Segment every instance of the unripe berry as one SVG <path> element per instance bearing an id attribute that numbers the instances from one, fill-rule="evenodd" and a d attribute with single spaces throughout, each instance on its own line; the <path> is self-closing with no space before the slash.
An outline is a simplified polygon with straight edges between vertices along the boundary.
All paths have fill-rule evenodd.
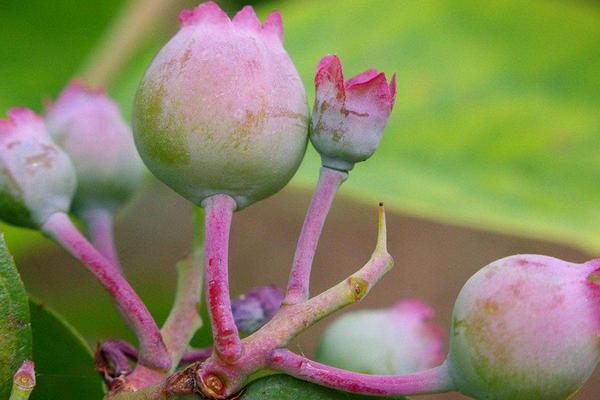
<path id="1" fill-rule="evenodd" d="M 495 261 L 475 274 L 462 289 L 455 304 L 449 359 L 450 372 L 457 389 L 463 393 L 478 399 L 511 400 L 556 400 L 568 398 L 579 389 L 594 371 L 600 356 L 600 286 L 595 282 L 593 273 L 600 268 L 600 260 L 579 264 L 570 263 L 551 257 L 532 255 L 518 255 Z"/>
<path id="2" fill-rule="evenodd" d="M 28 109 L 14 108 L 8 111 L 8 119 L 0 121 L 0 218 L 9 223 L 20 226 L 39 228 L 50 215 L 59 212 L 68 212 L 77 183 L 73 167 L 68 155 L 54 143 L 47 132 L 43 119 Z"/>
<path id="3" fill-rule="evenodd" d="M 57 101 L 49 106 L 46 117 L 47 128 L 54 140 L 65 150 L 72 160 L 77 174 L 78 186 L 73 202 L 73 208 L 75 212 L 98 207 L 113 210 L 119 207 L 141 184 L 143 177 L 143 165 L 136 151 L 131 130 L 123 118 L 117 104 L 108 97 L 104 91 L 87 89 L 82 83 L 75 81 L 63 90 Z"/>
<path id="4" fill-rule="evenodd" d="M 332 323 L 323 334 L 319 345 L 318 360 L 326 364 L 363 373 L 383 375 L 397 375 L 408 374 L 428 369 L 440 364 L 444 360 L 442 329 L 430 321 L 434 315 L 433 310 L 427 304 L 415 299 L 401 301 L 392 307 L 379 310 L 365 310 L 347 313 Z"/>
<path id="5" fill-rule="evenodd" d="M 238 209 L 279 191 L 295 173 L 304 154 L 307 142 L 307 107 L 304 89 L 298 74 L 282 45 L 282 25 L 279 13 L 272 13 L 262 25 L 251 7 L 244 7 L 232 20 L 212 1 L 180 14 L 181 29 L 160 51 L 148 69 L 137 91 L 134 110 L 134 125 L 135 141 L 144 162 L 155 175 L 183 196 L 197 204 L 207 197 L 217 194 L 226 194 L 235 199 Z"/>
<path id="6" fill-rule="evenodd" d="M 327 55 L 320 61 L 315 76 L 316 93 L 311 125 L 310 141 L 321 155 L 323 166 L 346 171 L 352 169 L 355 163 L 368 159 L 376 151 L 395 101 L 396 89 L 396 78 L 394 74 L 389 84 L 384 73 L 370 69 L 346 81 L 344 79 L 341 63 L 336 55 Z"/>

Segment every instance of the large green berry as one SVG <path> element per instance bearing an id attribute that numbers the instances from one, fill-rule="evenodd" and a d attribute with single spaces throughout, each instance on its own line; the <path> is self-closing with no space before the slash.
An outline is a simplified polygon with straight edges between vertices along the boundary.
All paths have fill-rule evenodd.
<path id="1" fill-rule="evenodd" d="M 295 68 L 282 45 L 282 26 L 280 14 L 274 11 L 262 25 L 251 7 L 245 7 L 232 20 L 214 3 L 208 2 L 180 15 L 181 29 L 162 49 L 151 64 L 141 82 L 136 95 L 134 113 L 134 132 L 136 144 L 144 162 L 155 175 L 183 196 L 197 204 L 213 194 L 226 194 L 235 199 L 239 209 L 279 191 L 295 173 L 303 157 L 307 142 L 307 107 L 304 88 Z"/>
<path id="2" fill-rule="evenodd" d="M 468 281 L 459 294 L 454 310 L 449 361 L 451 376 L 458 390 L 477 399 L 502 400 L 560 400 L 570 398 L 585 382 L 593 372 L 600 357 L 600 287 L 595 281 L 593 273 L 600 268 L 600 259 L 580 265 L 545 256 L 521 255 L 501 259 L 483 268 Z"/>

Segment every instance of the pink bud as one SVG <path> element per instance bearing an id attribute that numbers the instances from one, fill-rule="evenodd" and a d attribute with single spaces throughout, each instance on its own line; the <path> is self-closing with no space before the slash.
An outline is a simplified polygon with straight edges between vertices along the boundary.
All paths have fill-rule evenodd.
<path id="1" fill-rule="evenodd" d="M 25 360 L 13 376 L 13 383 L 10 400 L 28 399 L 36 384 L 35 366 L 32 360 Z"/>
<path id="2" fill-rule="evenodd" d="M 239 209 L 281 190 L 295 172 L 304 154 L 307 141 L 307 107 L 304 88 L 297 72 L 282 45 L 282 26 L 280 14 L 274 11 L 262 25 L 251 6 L 244 7 L 232 20 L 212 1 L 180 14 L 181 29 L 159 53 L 148 69 L 139 87 L 135 100 L 134 127 L 136 144 L 145 163 L 154 174 L 186 198 L 198 204 L 213 194 L 228 194 L 236 200 Z"/>
<path id="3" fill-rule="evenodd" d="M 550 257 L 533 255 L 518 255 L 495 261 L 475 274 L 462 289 L 455 304 L 449 359 L 450 370 L 454 382 L 462 393 L 476 398 L 565 400 L 578 390 L 594 371 L 600 356 L 600 287 L 591 274 L 600 269 L 600 259 L 579 265 Z"/>
<path id="4" fill-rule="evenodd" d="M 29 109 L 21 108 L 11 108 L 8 113 L 8 119 L 0 120 L 0 218 L 12 224 L 34 228 L 42 225 L 49 216 L 57 212 L 68 212 L 76 185 L 75 173 L 69 157 L 52 141 L 45 127 L 44 120 Z"/>
<path id="5" fill-rule="evenodd" d="M 131 129 L 125 121 L 116 103 L 109 98 L 103 90 L 93 90 L 84 86 L 80 81 L 74 81 L 62 91 L 57 101 L 48 107 L 46 120 L 50 133 L 54 139 L 70 156 L 76 169 L 78 184 L 73 206 L 77 212 L 89 207 L 116 208 L 132 194 L 140 185 L 143 177 L 143 167 L 134 145 Z"/>
<path id="6" fill-rule="evenodd" d="M 344 170 L 351 170 L 354 163 L 368 159 L 376 151 L 395 101 L 396 83 L 395 73 L 388 85 L 385 73 L 370 69 L 344 82 L 341 62 L 336 55 L 326 55 L 319 63 L 315 76 L 316 97 L 313 111 L 310 140 L 321 155 L 324 166 Z"/>
<path id="7" fill-rule="evenodd" d="M 324 333 L 319 346 L 318 357 L 321 362 L 337 367 L 363 373 L 391 375 L 409 374 L 431 368 L 441 363 L 444 359 L 442 329 L 431 321 L 434 315 L 432 308 L 426 304 L 416 299 L 409 299 L 398 302 L 394 307 L 380 310 L 366 310 L 348 313 L 336 320 Z"/>

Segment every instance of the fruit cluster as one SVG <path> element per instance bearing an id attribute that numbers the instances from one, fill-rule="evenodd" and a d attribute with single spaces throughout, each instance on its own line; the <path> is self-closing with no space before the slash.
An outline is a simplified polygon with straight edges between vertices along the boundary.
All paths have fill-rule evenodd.
<path id="1" fill-rule="evenodd" d="M 310 117 L 304 86 L 284 47 L 281 15 L 274 11 L 262 24 L 251 7 L 245 7 L 231 19 L 214 3 L 208 2 L 180 14 L 181 29 L 158 53 L 141 80 L 134 102 L 133 132 L 114 103 L 103 91 L 90 89 L 80 82 L 71 83 L 41 117 L 26 109 L 14 108 L 0 124 L 0 218 L 12 224 L 40 230 L 81 260 L 106 288 L 138 339 L 138 349 L 122 341 L 105 342 L 98 351 L 98 365 L 111 389 L 106 397 L 126 399 L 139 392 L 146 398 L 193 393 L 222 400 L 240 391 L 252 375 L 262 370 L 274 370 L 347 392 L 386 396 L 458 391 L 478 399 L 565 399 L 575 393 L 592 373 L 600 358 L 600 288 L 597 277 L 600 259 L 579 265 L 544 256 L 522 255 L 496 260 L 476 273 L 466 284 L 456 299 L 447 358 L 441 352 L 441 332 L 428 322 L 433 310 L 416 300 L 402 301 L 390 309 L 349 314 L 329 328 L 321 343 L 320 359 L 331 366 L 307 359 L 284 349 L 291 339 L 311 325 L 344 306 L 359 301 L 394 264 L 386 248 L 385 215 L 380 204 L 378 240 L 373 255 L 361 269 L 318 296 L 309 297 L 310 272 L 319 237 L 336 192 L 356 163 L 367 160 L 376 151 L 396 99 L 396 75 L 389 80 L 384 73 L 371 69 L 345 80 L 339 57 L 327 54 L 318 64 L 315 75 L 315 103 Z M 179 266 L 180 279 L 175 305 L 164 326 L 160 329 L 121 271 L 112 236 L 112 216 L 139 187 L 143 178 L 143 163 L 157 178 L 204 211 L 205 238 Z M 299 239 L 285 295 L 275 287 L 262 287 L 231 302 L 228 281 L 229 232 L 234 213 L 277 192 L 289 182 L 301 163 L 309 140 L 322 157 L 320 176 Z M 197 308 L 203 279 L 214 343 L 210 349 L 188 350 L 189 341 L 200 324 Z M 78 218 L 88 230 L 89 241 L 71 221 L 70 214 Z M 383 367 L 382 358 L 392 360 Z"/>

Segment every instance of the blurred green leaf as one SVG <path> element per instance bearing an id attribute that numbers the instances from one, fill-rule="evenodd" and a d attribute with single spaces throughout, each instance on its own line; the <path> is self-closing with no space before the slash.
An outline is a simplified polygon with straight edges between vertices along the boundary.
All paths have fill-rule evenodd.
<path id="1" fill-rule="evenodd" d="M 0 112 L 3 116 L 8 107 L 19 105 L 41 110 L 43 99 L 53 97 L 73 76 L 95 46 L 99 37 L 125 0 L 108 0 L 93 2 L 75 2 L 71 0 L 55 0 L 51 1 L 33 0 L 24 1 L 14 0 L 3 0 L 0 6 L 0 23 L 3 28 L 0 32 L 0 40 L 3 44 L 0 48 L 0 77 Z"/>
<path id="2" fill-rule="evenodd" d="M 505 0 L 500 2 L 452 1 L 317 0 L 279 3 L 286 27 L 286 44 L 312 97 L 312 75 L 319 58 L 328 52 L 340 54 L 347 78 L 369 67 L 399 73 L 397 103 L 379 149 L 368 162 L 356 166 L 341 192 L 374 205 L 381 200 L 391 209 L 454 223 L 560 241 L 595 251 L 600 251 L 600 84 L 600 10 L 594 2 L 532 1 Z M 317 178 L 318 157 L 311 151 L 293 183 L 301 187 L 312 186 Z"/>
<path id="3" fill-rule="evenodd" d="M 303 381 L 297 379 L 287 375 L 278 374 L 269 376 L 252 382 L 238 399 L 243 400 L 357 400 L 380 399 L 386 399 L 381 397 L 376 397 L 355 395 L 334 390 Z M 396 398 L 400 400 L 406 398 Z"/>
<path id="4" fill-rule="evenodd" d="M 23 284 L 4 240 L 4 235 L 0 233 L 0 399 L 8 398 L 12 387 L 13 375 L 25 359 L 31 359 L 31 331 L 28 300 Z"/>
<path id="5" fill-rule="evenodd" d="M 53 98 L 74 75 L 94 48 L 99 38 L 122 5 L 125 0 L 110 0 L 90 2 L 74 2 L 70 0 L 55 0 L 51 1 L 33 0 L 24 1 L 16 0 L 3 0 L 0 5 L 0 41 L 2 45 L 0 49 L 0 77 L 0 118 L 4 118 L 7 108 L 15 106 L 26 106 L 41 112 L 43 100 Z M 24 251 L 33 243 L 39 243 L 40 235 L 31 230 L 16 228 L 2 224 L 1 228 L 6 231 L 7 240 L 13 254 L 17 255 Z"/>
<path id="6" fill-rule="evenodd" d="M 36 387 L 31 396 L 32 400 L 62 399 L 66 400 L 85 399 L 101 399 L 104 394 L 101 380 L 99 374 L 95 371 L 93 354 L 81 336 L 57 314 L 43 305 L 30 300 L 31 321 L 33 333 L 33 359 L 35 363 L 37 379 Z"/>

